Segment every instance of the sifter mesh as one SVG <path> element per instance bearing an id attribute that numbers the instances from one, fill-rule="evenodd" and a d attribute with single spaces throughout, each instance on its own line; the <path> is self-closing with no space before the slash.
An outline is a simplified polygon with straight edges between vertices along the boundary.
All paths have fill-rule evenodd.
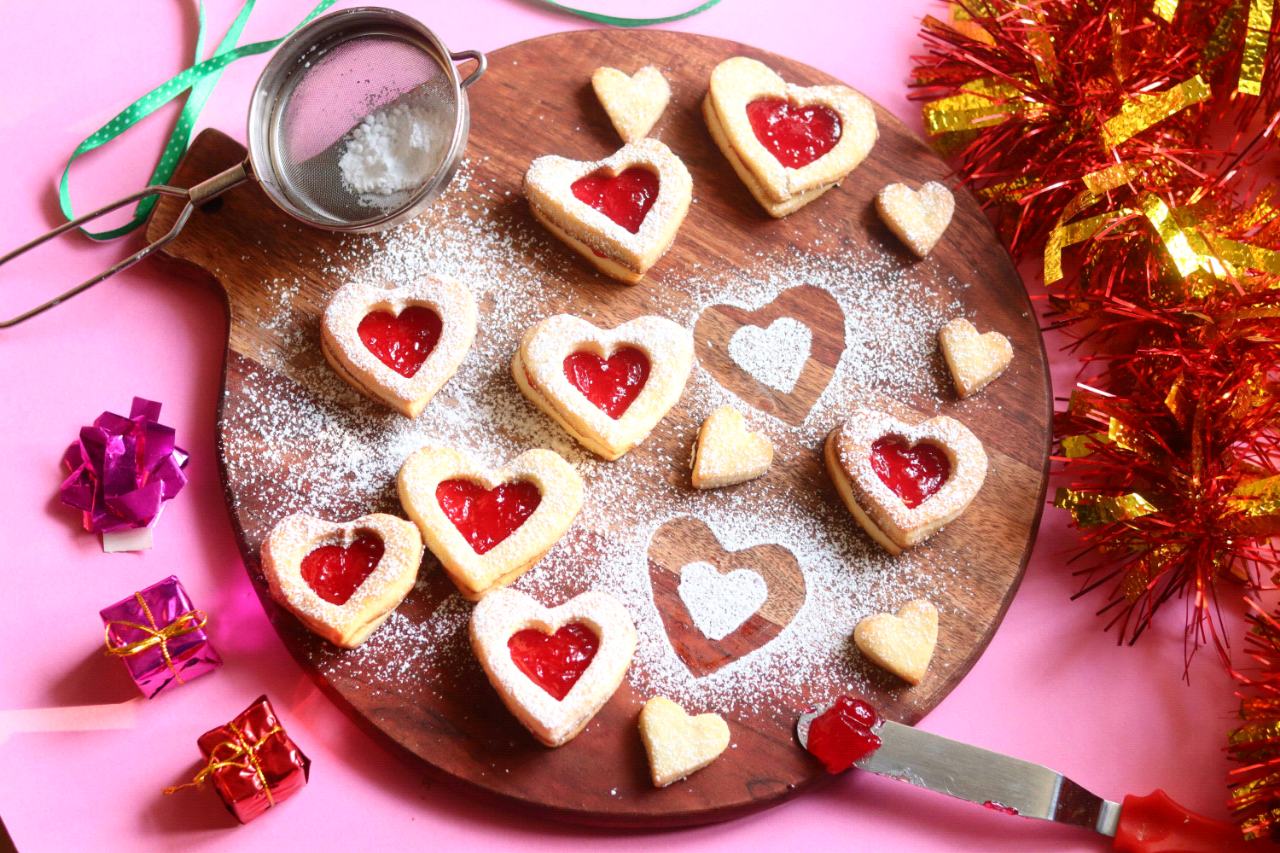
<path id="1" fill-rule="evenodd" d="M 275 187 L 293 206 L 337 227 L 357 227 L 362 223 L 383 218 L 414 203 L 421 187 L 431 183 L 449 164 L 452 142 L 458 122 L 458 105 L 455 88 L 436 56 L 407 34 L 385 31 L 350 35 L 316 43 L 297 56 L 270 109 L 266 132 Z M 418 162 L 423 181 L 396 193 L 361 192 L 346 182 L 339 164 L 359 125 L 403 104 L 413 111 L 414 121 L 429 143 Z"/>

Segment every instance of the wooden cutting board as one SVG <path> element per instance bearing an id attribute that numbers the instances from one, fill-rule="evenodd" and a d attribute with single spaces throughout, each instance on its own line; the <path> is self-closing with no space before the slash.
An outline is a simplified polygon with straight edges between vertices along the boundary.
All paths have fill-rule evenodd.
<path id="1" fill-rule="evenodd" d="M 910 723 L 925 715 L 960 681 L 990 640 L 1021 578 L 1042 509 L 1050 432 L 1050 390 L 1042 342 L 1024 288 L 973 197 L 958 189 L 955 219 L 928 261 L 916 263 L 876 219 L 872 199 L 878 189 L 892 180 L 956 182 L 945 164 L 888 112 L 878 108 L 879 140 L 869 158 L 838 188 L 785 220 L 773 221 L 757 206 L 708 135 L 698 108 L 712 67 L 733 54 L 758 57 L 793 82 L 810 85 L 839 82 L 801 63 L 723 40 L 666 32 L 587 31 L 554 35 L 510 46 L 490 55 L 490 70 L 471 91 L 470 184 L 502 197 L 506 220 L 536 232 L 544 253 L 560 257 L 544 311 L 586 313 L 600 326 L 681 304 L 684 283 L 712 258 L 746 268 L 771 253 L 864 250 L 963 306 L 982 325 L 1010 336 L 1017 357 L 1007 373 L 975 399 L 959 402 L 950 390 L 895 397 L 896 411 L 916 419 L 947 411 L 961 418 L 983 440 L 992 461 L 986 484 L 966 515 L 916 551 L 926 589 L 934 572 L 944 588 L 940 645 L 926 681 L 912 690 L 884 675 L 869 674 L 865 692 L 887 717 Z M 792 738 L 794 710 L 832 697 L 800 690 L 727 714 L 736 747 L 686 783 L 653 790 L 634 720 L 644 699 L 627 681 L 584 734 L 558 751 L 538 746 L 505 711 L 473 663 L 429 662 L 410 679 L 390 675 L 399 662 L 361 649 L 360 666 L 342 667 L 342 657 L 268 600 L 256 550 L 287 502 L 307 506 L 306 486 L 291 490 L 294 465 L 315 452 L 312 446 L 272 447 L 273 434 L 230 412 L 271 393 L 309 394 L 308 377 L 279 356 L 287 341 L 313 333 L 328 295 L 341 283 L 331 261 L 357 240 L 299 227 L 252 186 L 238 188 L 199 211 L 165 254 L 208 272 L 226 292 L 230 326 L 219 428 L 225 486 L 247 569 L 286 646 L 350 712 L 443 773 L 498 796 L 583 822 L 633 826 L 671 826 L 723 819 L 780 802 L 824 776 Z M 597 160 L 620 145 L 589 87 L 590 71 L 602 64 L 632 70 L 643 64 L 658 64 L 673 85 L 673 101 L 654 132 L 683 158 L 694 177 L 696 201 L 670 252 L 638 287 L 623 287 L 599 276 L 533 224 L 518 190 L 530 159 L 546 152 Z M 777 464 L 764 481 L 736 488 L 804 496 L 833 509 L 821 523 L 852 526 L 822 468 L 820 441 L 797 442 L 786 429 L 818 417 L 816 404 L 843 359 L 870 357 L 846 350 L 846 333 L 864 318 L 847 317 L 830 290 L 799 279 L 762 306 L 710 305 L 693 322 L 699 367 L 734 396 L 756 424 L 776 421 Z M 723 546 L 695 509 L 656 528 L 646 552 L 653 602 L 628 601 L 629 608 L 656 606 L 675 652 L 695 676 L 706 675 L 774 641 L 807 599 L 806 568 L 787 547 L 765 541 L 734 550 Z M 747 567 L 767 580 L 768 599 L 740 628 L 715 642 L 694 627 L 678 592 L 681 567 L 705 561 L 721 572 Z M 780 317 L 795 318 L 810 328 L 813 343 L 793 390 L 783 393 L 735 364 L 726 344 L 744 326 L 767 327 Z M 628 460 L 688 459 L 690 441 L 707 410 L 686 398 Z M 199 135 L 174 179 L 189 185 L 244 157 L 243 147 L 219 132 Z M 427 626 L 453 590 L 428 554 L 418 588 L 398 609 L 404 625 Z M 377 509 L 397 510 L 390 482 L 341 504 L 353 516 Z M 270 323 L 281 280 L 294 283 L 287 296 L 300 326 Z M 280 483 L 290 501 L 271 501 L 245 483 L 246 472 Z M 152 237 L 169 229 L 177 206 L 162 200 L 149 227 Z M 675 466 L 659 485 L 694 500 L 685 472 Z M 838 422 L 842 400 L 823 408 L 824 430 Z M 424 230 L 451 211 L 438 204 L 419 221 Z M 310 362 L 318 363 L 318 339 L 303 339 Z M 556 598 L 582 591 L 570 575 Z M 461 398 L 470 392 L 457 379 L 446 391 Z M 491 318 L 482 299 L 481 336 Z M 608 537 L 605 529 L 570 534 Z M 241 455 L 228 466 L 229 447 Z"/>

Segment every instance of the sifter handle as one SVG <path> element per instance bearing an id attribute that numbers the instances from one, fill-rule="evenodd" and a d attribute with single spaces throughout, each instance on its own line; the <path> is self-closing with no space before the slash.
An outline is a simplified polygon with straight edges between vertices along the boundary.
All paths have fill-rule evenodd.
<path id="1" fill-rule="evenodd" d="M 475 49 L 449 53 L 450 58 L 453 62 L 458 63 L 468 60 L 473 60 L 477 63 L 476 68 L 460 83 L 461 89 L 467 89 L 477 81 L 485 72 L 487 68 L 487 56 L 482 52 Z"/>
<path id="2" fill-rule="evenodd" d="M 1113 849 L 1122 853 L 1251 853 L 1263 853 L 1279 849 L 1276 845 L 1266 841 L 1248 842 L 1244 840 L 1238 827 L 1231 823 L 1206 817 L 1190 811 L 1172 800 L 1163 790 L 1158 789 L 1144 797 L 1129 794 L 1123 801 Z"/>

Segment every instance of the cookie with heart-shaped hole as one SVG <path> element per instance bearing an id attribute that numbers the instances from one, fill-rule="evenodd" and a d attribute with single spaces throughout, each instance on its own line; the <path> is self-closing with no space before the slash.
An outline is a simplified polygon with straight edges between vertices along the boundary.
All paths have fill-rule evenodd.
<path id="1" fill-rule="evenodd" d="M 680 398 L 693 364 L 693 334 L 671 320 L 647 314 L 611 329 L 601 329 L 580 318 L 563 313 L 542 320 L 527 331 L 512 361 L 512 374 L 521 392 L 585 447 L 605 459 L 614 461 L 642 442 Z"/>
<path id="2" fill-rule="evenodd" d="M 918 685 L 924 678 L 937 644 L 939 620 L 936 607 L 928 600 L 918 599 L 907 603 L 894 614 L 883 613 L 870 616 L 859 621 L 855 627 L 854 640 L 856 646 L 868 660 L 912 685 Z"/>
<path id="3" fill-rule="evenodd" d="M 388 514 L 371 514 L 343 523 L 334 523 L 299 512 L 278 522 L 261 547 L 261 563 L 272 597 L 291 612 L 311 631 L 342 648 L 355 648 L 377 629 L 413 588 L 423 556 L 423 543 L 416 525 Z"/>
<path id="4" fill-rule="evenodd" d="M 627 143 L 635 142 L 647 136 L 669 103 L 671 95 L 670 85 L 657 67 L 648 64 L 631 75 L 611 67 L 599 67 L 593 73 L 591 79 L 593 90 L 618 134 Z"/>
<path id="5" fill-rule="evenodd" d="M 861 408 L 827 436 L 824 455 L 828 471 L 844 503 L 867 533 L 892 555 L 923 541 L 963 513 L 984 483 L 988 458 L 980 440 L 960 422 L 948 416 L 938 416 L 912 426 L 886 413 Z"/>
<path id="6" fill-rule="evenodd" d="M 749 430 L 745 417 L 734 407 L 726 404 L 713 411 L 701 425 L 695 446 L 691 476 L 693 487 L 700 489 L 713 489 L 745 482 L 762 476 L 771 467 L 774 451 L 772 443 L 764 433 Z"/>
<path id="7" fill-rule="evenodd" d="M 410 418 L 417 417 L 434 395 L 452 378 L 474 341 L 477 322 L 477 306 L 471 291 L 459 281 L 430 276 L 418 282 L 393 289 L 355 282 L 339 287 L 328 303 L 322 320 L 321 351 L 334 370 L 352 386 Z"/>
<path id="8" fill-rule="evenodd" d="M 658 696 L 649 700 L 640 712 L 638 724 L 649 761 L 653 784 L 660 789 L 687 777 L 711 764 L 728 747 L 730 740 L 729 725 L 716 713 L 690 715 L 677 703 L 663 696 Z"/>
<path id="9" fill-rule="evenodd" d="M 955 210 L 954 196 L 944 184 L 931 181 L 914 190 L 902 183 L 893 183 L 884 187 L 876 196 L 876 208 L 883 222 L 913 253 L 922 258 L 929 254 L 949 225 Z"/>
<path id="10" fill-rule="evenodd" d="M 599 590 L 589 590 L 556 607 L 547 608 L 526 594 L 510 589 L 499 589 L 486 596 L 474 609 L 470 622 L 471 647 L 492 685 L 508 709 L 540 741 L 550 747 L 559 747 L 577 735 L 615 693 L 631 662 L 638 639 L 634 624 L 625 606 L 613 596 Z"/>
<path id="11" fill-rule="evenodd" d="M 1012 361 L 1013 353 L 1012 345 L 1007 337 L 996 331 L 980 333 L 972 323 L 961 317 L 948 322 L 939 332 L 939 343 L 958 395 L 962 398 L 975 394 L 1000 375 Z"/>
<path id="12" fill-rule="evenodd" d="M 772 216 L 782 218 L 811 202 L 836 185 L 866 158 L 879 135 L 872 102 L 849 87 L 838 85 L 803 87 L 790 84 L 765 64 L 746 57 L 732 57 L 714 68 L 702 107 L 704 119 L 716 144 L 755 198 Z"/>
<path id="13" fill-rule="evenodd" d="M 647 138 L 625 146 L 612 155 L 599 161 L 579 161 L 552 155 L 536 158 L 525 173 L 524 190 L 534 216 L 555 236 L 567 244 L 606 275 L 634 285 L 667 251 L 688 211 L 692 196 L 692 178 L 682 161 L 663 143 Z"/>
<path id="14" fill-rule="evenodd" d="M 583 503 L 583 483 L 575 468 L 550 449 L 527 450 L 504 467 L 489 468 L 468 454 L 449 447 L 427 446 L 413 453 L 403 464 L 397 476 L 397 488 L 402 506 L 421 532 L 423 540 L 465 598 L 476 601 L 493 589 L 510 583 L 533 566 L 569 530 Z"/>

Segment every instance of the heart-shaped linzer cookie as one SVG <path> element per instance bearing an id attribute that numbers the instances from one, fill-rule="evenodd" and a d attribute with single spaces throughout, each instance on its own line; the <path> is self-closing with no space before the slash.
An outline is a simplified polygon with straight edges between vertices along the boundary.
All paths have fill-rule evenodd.
<path id="1" fill-rule="evenodd" d="M 936 647 L 938 634 L 938 613 L 934 605 L 927 600 L 917 599 L 907 603 L 895 614 L 875 614 L 859 621 L 854 630 L 855 645 L 873 663 L 913 685 L 918 685 L 924 678 Z"/>
<path id="2" fill-rule="evenodd" d="M 649 700 L 642 709 L 639 718 L 639 728 L 649 761 L 653 783 L 659 789 L 687 777 L 711 764 L 729 746 L 730 734 L 728 724 L 718 714 L 710 713 L 691 716 L 679 705 L 666 697 L 658 696 Z"/>
<path id="3" fill-rule="evenodd" d="M 661 71 L 653 66 L 645 66 L 630 76 L 615 68 L 602 67 L 595 70 L 591 79 L 593 89 L 619 135 L 627 144 L 645 138 L 663 113 L 670 99 L 671 89 Z"/>
<path id="4" fill-rule="evenodd" d="M 591 590 L 551 609 L 512 589 L 499 589 L 486 596 L 474 609 L 470 623 L 471 647 L 493 686 L 509 710 L 541 742 L 554 748 L 575 737 L 614 694 L 630 664 L 637 640 L 634 624 L 625 607 L 615 598 L 603 592 Z"/>
<path id="5" fill-rule="evenodd" d="M 735 551 L 726 550 L 711 529 L 699 519 L 679 518 L 664 522 L 652 535 L 648 550 L 648 562 L 653 599 L 673 648 L 695 677 L 702 677 L 746 656 L 772 641 L 798 612 L 807 594 L 804 576 L 796 558 L 787 548 L 776 544 L 759 544 Z M 767 589 L 762 603 L 756 602 L 757 589 L 747 573 L 756 575 Z M 733 594 L 732 602 L 708 597 L 719 594 Z M 718 580 L 706 578 L 708 567 L 720 575 Z"/>
<path id="6" fill-rule="evenodd" d="M 336 645 L 355 649 L 377 628 L 413 588 L 424 551 L 418 530 L 412 523 L 390 515 L 372 514 L 344 523 L 335 523 L 300 513 L 289 516 L 276 524 L 261 548 L 262 565 L 272 596 L 312 631 Z"/>
<path id="7" fill-rule="evenodd" d="M 837 85 L 802 87 L 790 84 L 763 63 L 746 57 L 734 57 L 720 63 L 712 72 L 708 93 L 703 103 L 703 115 L 712 136 L 747 188 L 770 214 L 780 218 L 811 202 L 839 182 L 865 159 L 879 135 L 872 103 L 849 87 Z"/>
<path id="8" fill-rule="evenodd" d="M 476 301 L 466 286 L 453 280 L 432 277 L 411 285 L 390 289 L 375 285 L 350 283 L 338 289 L 328 303 L 322 322 L 322 352 L 336 372 L 360 391 L 409 417 L 416 417 L 439 390 L 453 376 L 474 340 L 477 320 Z"/>
<path id="9" fill-rule="evenodd" d="M 505 586 L 533 566 L 568 531 L 582 504 L 583 482 L 573 467 L 553 451 L 542 449 L 528 450 L 501 469 L 488 469 L 463 452 L 443 447 L 424 447 L 407 458 L 396 479 L 401 503 L 421 531 L 426 547 L 436 556 L 465 599 L 476 600 L 497 587 Z"/>
<path id="10" fill-rule="evenodd" d="M 1012 346 L 1008 338 L 996 331 L 980 334 L 973 324 L 961 317 L 950 321 L 939 332 L 939 343 L 959 397 L 964 398 L 976 393 L 1000 375 L 1011 362 L 1013 355 Z"/>
<path id="11" fill-rule="evenodd" d="M 688 210 L 692 195 L 692 179 L 686 167 L 670 149 L 658 140 L 646 139 L 627 145 L 609 157 L 592 163 L 545 155 L 534 160 L 525 175 L 524 190 L 533 214 L 547 229 L 607 275 L 628 283 L 637 283 L 670 246 Z"/>
<path id="12" fill-rule="evenodd" d="M 718 488 L 748 481 L 763 475 L 771 465 L 774 452 L 772 442 L 761 432 L 751 432 L 743 415 L 731 406 L 727 405 L 718 408 L 703 422 L 695 445 L 691 479 L 695 488 L 704 489 Z"/>
<path id="13" fill-rule="evenodd" d="M 615 460 L 642 442 L 681 396 L 692 366 L 693 344 L 689 331 L 662 317 L 644 316 L 610 329 L 601 329 L 584 320 L 567 314 L 550 317 L 534 325 L 525 334 L 512 362 L 512 374 L 521 392 L 588 449 L 607 460 Z"/>
<path id="14" fill-rule="evenodd" d="M 944 184 L 929 181 L 918 190 L 913 190 L 902 182 L 886 185 L 876 196 L 877 210 L 882 220 L 899 239 L 918 256 L 922 258 L 929 254 L 948 226 L 954 213 L 955 203 L 952 193 Z"/>
<path id="15" fill-rule="evenodd" d="M 893 555 L 920 542 L 962 514 L 982 486 L 987 471 L 987 457 L 980 440 L 958 420 L 941 415 L 911 426 L 885 413 L 862 408 L 829 434 L 824 448 L 827 469 L 848 509 L 872 538 Z"/>
<path id="16" fill-rule="evenodd" d="M 736 305 L 713 305 L 704 310 L 696 322 L 694 333 L 698 361 L 718 382 L 753 407 L 795 426 L 802 425 L 833 377 L 845 347 L 845 316 L 839 303 L 826 290 L 809 284 L 784 290 L 770 302 L 753 311 Z M 797 375 L 792 376 L 796 364 L 801 364 Z"/>

